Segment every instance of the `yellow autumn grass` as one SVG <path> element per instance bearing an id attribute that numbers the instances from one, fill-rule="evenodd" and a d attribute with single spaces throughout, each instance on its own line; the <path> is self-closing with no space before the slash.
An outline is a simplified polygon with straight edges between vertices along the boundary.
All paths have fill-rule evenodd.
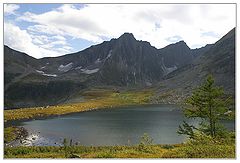
<path id="1" fill-rule="evenodd" d="M 86 111 L 103 108 L 110 108 L 120 106 L 130 105 L 134 105 L 147 104 L 150 98 L 153 94 L 153 90 L 133 91 L 128 91 L 120 93 L 112 92 L 114 91 L 98 90 L 92 90 L 84 93 L 85 98 L 86 96 L 86 101 L 78 103 L 69 104 L 57 105 L 55 106 L 41 107 L 23 108 L 11 110 L 5 110 L 4 113 L 4 120 L 5 122 L 13 120 L 31 119 L 45 117 L 60 115 L 77 112 L 81 112 Z"/>

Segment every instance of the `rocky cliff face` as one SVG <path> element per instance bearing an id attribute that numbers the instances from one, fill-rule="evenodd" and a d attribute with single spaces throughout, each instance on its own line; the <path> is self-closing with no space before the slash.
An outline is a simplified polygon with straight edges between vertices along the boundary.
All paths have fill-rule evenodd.
<path id="1" fill-rule="evenodd" d="M 116 42 L 116 43 L 109 52 L 111 56 L 104 64 L 98 76 L 101 82 L 109 84 L 126 86 L 130 85 L 139 84 L 143 84 L 155 82 L 161 80 L 163 74 L 163 70 L 161 66 L 161 63 L 158 58 L 157 53 L 157 49 L 153 47 L 147 42 L 141 41 L 137 41 L 132 34 L 124 33 Z"/>
<path id="2" fill-rule="evenodd" d="M 191 50 L 184 41 L 181 41 L 174 44 L 171 44 L 162 49 L 160 49 L 158 50 L 163 62 L 166 67 L 181 67 L 185 65 L 190 63 L 193 59 L 193 54 L 192 56 Z"/>
<path id="3" fill-rule="evenodd" d="M 194 61 L 194 62 L 195 69 L 197 69 L 202 73 L 210 73 L 214 75 L 217 84 L 220 86 L 224 87 L 225 91 L 229 93 L 234 93 L 235 91 L 235 29 L 233 29 L 222 38 L 218 41 L 206 52 Z"/>

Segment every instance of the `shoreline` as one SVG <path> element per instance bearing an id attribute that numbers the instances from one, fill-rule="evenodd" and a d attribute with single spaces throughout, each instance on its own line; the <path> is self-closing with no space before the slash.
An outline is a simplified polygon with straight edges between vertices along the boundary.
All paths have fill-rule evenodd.
<path id="1" fill-rule="evenodd" d="M 17 120 L 21 120 L 34 119 L 43 117 L 56 116 L 72 113 L 88 111 L 105 108 L 109 108 L 121 106 L 140 105 L 148 104 L 151 103 L 150 98 L 152 97 L 153 93 L 152 91 L 140 91 L 138 92 L 132 92 L 114 93 L 108 94 L 100 98 L 94 99 L 88 99 L 87 101 L 76 103 L 51 106 L 42 107 L 22 108 L 11 110 L 4 110 L 4 122 L 12 121 Z"/>
<path id="2" fill-rule="evenodd" d="M 193 146 L 188 141 L 180 143 L 172 144 L 153 144 L 141 146 L 140 143 L 128 145 L 129 144 L 121 145 L 102 145 L 96 146 L 90 145 L 90 146 L 78 144 L 63 146 L 60 141 L 55 145 L 49 144 L 45 144 L 49 142 L 47 141 L 53 142 L 58 139 L 53 139 L 45 137 L 39 132 L 34 130 L 30 130 L 27 136 L 23 138 L 23 142 L 19 145 L 11 146 L 13 144 L 4 145 L 4 158 L 188 158 L 192 157 L 195 158 L 203 156 L 207 158 L 209 157 L 214 158 L 235 158 L 235 146 L 234 142 L 231 144 L 201 144 L 201 142 Z M 79 113 L 84 112 L 96 111 L 102 109 L 110 109 L 109 108 L 97 108 L 89 110 L 80 111 Z M 148 104 L 140 104 L 145 106 L 150 105 L 169 105 L 167 104 Z M 43 119 L 50 118 L 54 116 L 46 117 L 39 117 Z M 197 151 L 203 151 L 200 156 Z M 209 154 L 213 150 L 216 152 L 213 154 Z M 123 105 L 119 105 L 115 107 L 124 107 Z M 74 114 L 74 112 L 63 114 Z M 45 142 L 40 142 L 45 138 Z M 226 149 L 224 153 L 222 149 Z M 61 117 L 63 115 L 56 115 Z M 130 105 L 133 106 L 139 106 L 137 105 Z M 17 121 L 23 121 L 22 119 Z"/>
<path id="3" fill-rule="evenodd" d="M 4 122 L 4 127 L 16 127 L 19 123 L 24 122 L 35 120 L 42 120 L 47 119 L 64 116 L 66 115 L 77 114 L 75 113 L 91 112 L 101 110 L 102 110 L 116 109 L 128 106 L 126 107 L 132 107 L 143 106 L 143 105 L 147 107 L 148 106 L 155 106 L 162 105 L 160 106 L 167 105 L 176 106 L 176 104 L 154 104 L 147 103 L 143 104 L 137 104 L 119 105 L 115 106 L 115 107 L 111 105 L 111 106 L 99 108 L 92 108 L 84 110 L 73 112 L 57 115 L 52 115 L 36 117 L 26 119 L 14 120 L 6 122 Z M 34 134 L 33 132 L 29 133 L 28 132 L 23 126 L 17 127 L 20 128 L 25 129 L 26 132 L 24 132 L 28 134 L 24 136 L 26 137 L 21 137 L 16 140 L 12 141 L 14 142 L 24 140 L 32 135 L 36 135 L 38 133 L 37 130 Z M 49 144 L 55 144 L 51 142 L 54 141 L 54 139 L 51 140 L 51 139 L 41 137 L 44 139 L 45 139 L 42 144 L 44 144 L 44 142 L 50 142 Z M 30 138 L 27 140 L 30 141 L 30 144 L 34 144 L 31 142 L 31 138 Z M 59 142 L 54 142 L 58 144 L 61 142 L 57 141 Z M 13 143 L 11 142 L 6 145 Z M 23 143 L 20 143 L 20 147 L 21 145 Z M 165 145 L 163 144 L 158 144 L 161 145 Z M 35 145 L 31 145 L 33 146 Z M 41 142 L 40 143 L 41 145 Z"/>
<path id="4" fill-rule="evenodd" d="M 11 142 L 7 142 L 5 143 L 4 141 L 4 146 L 8 147 L 12 147 L 14 143 L 15 144 L 16 142 L 20 142 L 25 139 L 29 136 L 29 132 L 24 127 L 20 126 L 10 126 L 15 129 L 14 130 L 11 134 L 15 134 L 13 135 L 17 137 L 13 139 L 15 140 L 9 141 Z M 4 128 L 5 130 L 5 127 Z"/>
<path id="5" fill-rule="evenodd" d="M 18 124 L 22 123 L 20 122 L 25 122 L 35 120 L 42 120 L 54 118 L 69 115 L 79 113 L 89 112 L 93 112 L 101 110 L 117 109 L 127 107 L 134 107 L 143 106 L 143 105 L 147 107 L 156 106 L 164 106 L 168 105 L 175 106 L 175 104 L 152 104 L 146 103 L 148 104 L 137 104 L 125 105 L 121 105 L 114 107 L 114 108 L 110 106 L 111 107 L 98 108 L 94 108 L 86 110 L 83 110 L 78 112 L 74 112 L 58 115 L 53 115 L 42 117 L 44 116 L 38 117 L 37 117 L 26 119 L 15 120 L 9 121 L 4 123 L 4 127 L 15 127 L 25 129 L 27 135 L 24 136 L 26 137 L 22 137 L 11 142 L 11 144 L 19 144 L 15 146 L 20 146 L 23 144 L 21 143 L 15 143 L 13 142 L 24 140 L 26 140 L 27 137 L 29 137 L 28 140 L 28 142 L 32 134 L 33 135 L 41 136 L 40 134 L 38 135 L 36 134 L 41 133 L 37 131 L 27 132 L 29 131 L 22 126 Z M 59 141 L 54 143 L 51 141 L 54 141 L 54 139 L 44 138 L 42 137 L 42 140 L 44 140 L 38 143 L 43 144 L 45 143 L 43 142 L 49 142 L 49 144 L 57 144 L 61 143 Z M 31 141 L 30 144 L 33 144 Z M 133 143 L 131 146 L 134 145 Z M 9 142 L 8 144 L 10 144 Z M 41 143 L 42 142 L 44 143 Z"/>
<path id="6" fill-rule="evenodd" d="M 146 106 L 150 106 L 167 105 L 175 106 L 178 104 L 165 104 L 161 103 L 161 104 L 152 103 L 148 103 L 146 104 L 132 104 L 124 105 L 112 106 L 96 108 L 91 108 L 84 110 L 74 112 L 70 112 L 62 114 L 54 114 L 43 116 L 34 117 L 21 119 L 11 120 L 5 121 L 4 123 L 4 127 L 10 127 L 15 124 L 21 123 L 22 122 L 26 122 L 34 120 L 42 120 L 49 119 L 57 117 L 66 116 L 64 115 L 69 115 L 77 113 L 91 112 L 101 110 L 115 109 L 125 107 L 131 107 Z"/>

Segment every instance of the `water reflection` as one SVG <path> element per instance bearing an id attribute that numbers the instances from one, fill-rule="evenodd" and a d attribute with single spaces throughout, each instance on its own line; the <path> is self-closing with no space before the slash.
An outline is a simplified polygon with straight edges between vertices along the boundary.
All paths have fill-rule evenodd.
<path id="1" fill-rule="evenodd" d="M 176 132 L 178 128 L 179 124 L 181 124 L 184 118 L 182 112 L 177 106 L 169 105 L 150 105 L 152 106 L 132 107 L 124 107 L 120 108 L 99 110 L 88 112 L 76 113 L 69 115 L 62 116 L 50 119 L 32 121 L 21 123 L 20 125 L 25 127 L 30 133 L 38 133 L 40 139 L 36 139 L 32 145 L 60 145 L 64 138 L 71 139 L 75 142 L 77 142 L 82 145 L 92 145 L 96 146 L 101 145 L 131 145 L 139 143 L 140 137 L 145 133 L 146 133 L 153 138 L 155 144 L 173 144 L 182 142 L 186 138 L 181 135 L 179 136 Z M 233 128 L 235 123 L 229 122 L 227 127 Z"/>

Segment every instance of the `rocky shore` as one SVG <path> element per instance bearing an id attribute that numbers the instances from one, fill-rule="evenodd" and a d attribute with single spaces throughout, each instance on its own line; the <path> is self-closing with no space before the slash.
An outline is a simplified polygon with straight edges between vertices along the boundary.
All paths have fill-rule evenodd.
<path id="1" fill-rule="evenodd" d="M 25 139 L 26 139 L 28 135 L 28 131 L 23 127 L 13 127 L 12 126 L 13 130 L 11 134 L 15 137 L 14 138 L 11 142 L 4 142 L 4 146 L 11 146 L 9 147 L 14 146 L 12 145 L 17 143 L 15 142 L 20 142 Z"/>

